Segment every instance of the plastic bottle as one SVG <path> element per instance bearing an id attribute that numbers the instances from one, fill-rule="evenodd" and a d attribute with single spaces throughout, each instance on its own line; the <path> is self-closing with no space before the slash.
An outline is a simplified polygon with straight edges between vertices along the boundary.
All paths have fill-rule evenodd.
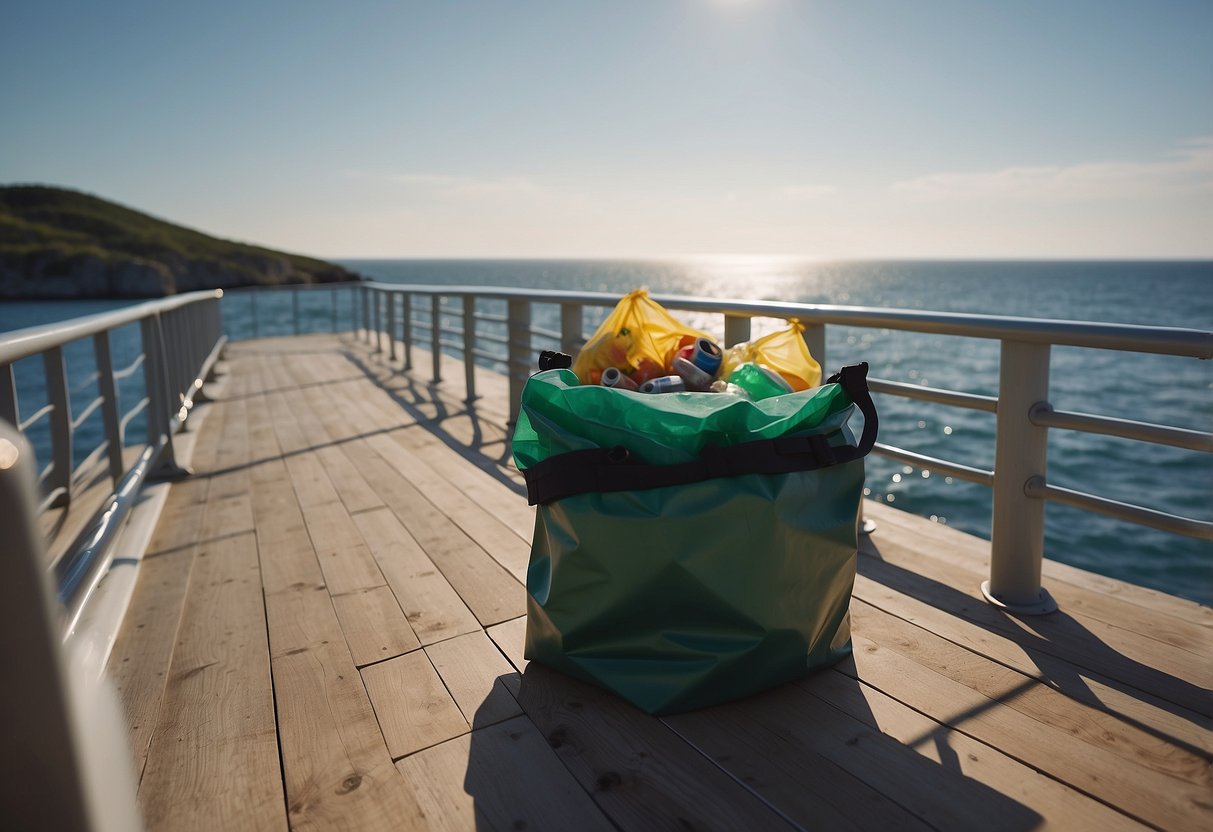
<path id="1" fill-rule="evenodd" d="M 774 396 L 793 392 L 792 388 L 779 374 L 768 368 L 751 362 L 747 362 L 738 366 L 729 376 L 728 382 L 742 388 L 756 401 Z"/>
<path id="2" fill-rule="evenodd" d="M 606 387 L 634 391 L 638 390 L 638 386 L 632 379 L 625 375 L 617 367 L 609 367 L 602 372 L 601 381 L 601 385 Z"/>
<path id="3" fill-rule="evenodd" d="M 671 375 L 650 380 L 643 383 L 640 387 L 640 392 L 645 393 L 685 392 L 686 386 L 682 378 L 677 375 Z"/>
<path id="4" fill-rule="evenodd" d="M 672 362 L 674 371 L 684 382 L 687 390 L 702 392 L 707 391 L 713 382 L 713 376 L 683 357 L 675 357 Z"/>

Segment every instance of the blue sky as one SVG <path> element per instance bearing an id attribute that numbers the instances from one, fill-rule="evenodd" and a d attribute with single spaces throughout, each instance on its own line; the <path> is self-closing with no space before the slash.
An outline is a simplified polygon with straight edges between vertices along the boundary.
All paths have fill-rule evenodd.
<path id="1" fill-rule="evenodd" d="M 636 0 L 533 2 L 150 2 L 66 3 L 44 0 L 6 9 L 0 29 L 0 182 L 45 182 L 79 188 L 215 234 L 328 257 L 451 256 L 660 256 L 730 252 L 825 257 L 1208 257 L 1213 255 L 1213 10 L 1211 2 L 810 2 L 806 0 Z"/>

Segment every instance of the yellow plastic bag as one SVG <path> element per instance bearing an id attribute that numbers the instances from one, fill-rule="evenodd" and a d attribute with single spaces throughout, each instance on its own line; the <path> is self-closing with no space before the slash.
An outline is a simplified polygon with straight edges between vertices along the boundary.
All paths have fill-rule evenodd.
<path id="1" fill-rule="evenodd" d="M 689 327 L 676 320 L 663 307 L 648 296 L 647 289 L 638 289 L 625 296 L 579 352 L 572 367 L 582 384 L 598 384 L 603 370 L 615 366 L 637 383 L 669 374 L 673 356 L 679 348 L 709 335 Z"/>
<path id="2" fill-rule="evenodd" d="M 811 355 L 802 335 L 805 328 L 797 319 L 790 319 L 788 329 L 775 332 L 753 341 L 739 344 L 725 350 L 720 376 L 726 379 L 741 363 L 752 362 L 765 366 L 775 371 L 789 383 L 795 392 L 819 386 L 822 375 L 820 365 Z"/>

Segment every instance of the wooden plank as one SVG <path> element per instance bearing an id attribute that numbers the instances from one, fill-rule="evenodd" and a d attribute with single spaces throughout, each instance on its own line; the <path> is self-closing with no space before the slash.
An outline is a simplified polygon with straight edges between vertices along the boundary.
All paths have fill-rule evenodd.
<path id="1" fill-rule="evenodd" d="M 1213 656 L 1213 629 L 1200 623 L 1201 616 L 1179 617 L 1156 610 L 1150 610 L 1128 603 L 1120 597 L 1068 583 L 1060 583 L 1053 593 L 1062 611 L 1084 622 L 1094 632 L 1099 632 L 1100 625 L 1109 625 L 1119 631 L 1128 630 L 1155 641 L 1185 650 L 1205 659 Z M 915 555 L 915 560 L 902 565 L 922 572 L 917 559 L 937 560 L 958 568 L 973 576 L 959 587 L 980 584 L 989 574 L 989 543 L 949 527 L 895 510 L 886 510 L 878 513 L 888 537 Z M 883 541 L 886 537 L 878 527 L 876 541 Z"/>
<path id="2" fill-rule="evenodd" d="M 1152 770 L 1147 764 L 1137 764 L 1103 746 L 1075 739 L 1069 731 L 1002 704 L 1032 684 L 1028 679 L 1001 692 L 1000 698 L 990 698 L 893 650 L 856 635 L 854 665 L 860 679 L 879 690 L 895 690 L 898 700 L 940 723 L 954 727 L 1020 761 L 1145 822 L 1165 828 L 1181 828 L 1197 823 L 1203 810 L 1205 823 L 1213 820 L 1213 811 L 1206 805 L 1211 785 L 1206 769 L 1201 786 Z M 1156 800 L 1159 794 L 1168 794 L 1166 801 Z M 919 650 L 917 658 L 926 659 Z"/>
<path id="3" fill-rule="evenodd" d="M 444 477 L 387 435 L 379 435 L 368 438 L 367 443 L 379 453 L 391 467 L 408 480 L 419 492 L 424 494 L 435 506 L 521 583 L 525 584 L 531 545 L 466 496 Z M 450 466 L 458 466 L 462 460 L 451 460 Z"/>
<path id="4" fill-rule="evenodd" d="M 766 829 L 789 828 L 785 820 L 747 788 L 735 780 L 656 719 L 647 716 L 617 697 L 531 662 L 522 676 L 515 694 L 521 706 L 574 777 L 615 824 L 624 829 Z"/>
<path id="5" fill-rule="evenodd" d="M 420 828 L 423 824 L 415 799 L 395 770 L 326 587 L 299 508 L 282 465 L 280 482 L 264 482 L 255 493 L 259 550 L 265 578 L 265 605 L 269 632 L 289 818 L 295 829 L 342 827 L 364 829 Z"/>
<path id="6" fill-rule="evenodd" d="M 425 651 L 466 720 L 474 728 L 484 727 L 523 714 L 521 709 L 503 682 L 512 681 L 516 684 L 518 674 L 486 634 L 478 631 L 427 646 Z"/>
<path id="7" fill-rule="evenodd" d="M 1194 661 L 1190 653 L 1103 623 L 1068 615 L 1064 610 L 1027 621 L 1008 616 L 985 602 L 976 586 L 968 586 L 967 574 L 947 564 L 915 556 L 896 541 L 870 540 L 861 551 L 858 568 L 864 576 L 993 632 L 1000 633 L 1047 654 L 1127 684 L 1207 716 L 1213 713 L 1213 704 L 1208 689 L 1213 686 L 1213 663 Z"/>
<path id="8" fill-rule="evenodd" d="M 391 756 L 399 758 L 467 732 L 470 728 L 424 651 L 417 651 L 361 669 L 362 678 L 372 702 Z"/>
<path id="9" fill-rule="evenodd" d="M 519 672 L 524 672 L 528 663 L 524 656 L 526 616 L 521 617 L 504 622 L 487 629 L 487 633 L 501 651 Z"/>
<path id="10" fill-rule="evenodd" d="M 204 475 L 214 468 L 217 450 L 224 430 L 226 407 L 221 403 L 213 404 L 196 441 L 192 461 L 197 475 L 171 486 L 163 511 L 140 565 L 138 579 L 107 665 L 107 674 L 117 687 L 127 717 L 130 743 L 138 776 L 142 773 L 163 697 L 195 556 L 194 545 L 200 538 L 206 515 L 210 479 Z"/>
<path id="11" fill-rule="evenodd" d="M 829 758 L 846 750 L 831 748 L 837 741 L 812 735 L 809 742 L 787 734 L 781 722 L 798 718 L 797 712 L 787 704 L 787 691 L 773 695 L 758 696 L 740 703 L 664 718 L 663 722 L 710 759 L 765 800 L 787 818 L 804 827 L 846 830 L 896 829 L 933 829 L 927 821 L 881 792 L 880 768 L 860 775 L 841 766 Z M 833 719 L 847 725 L 852 721 L 840 713 Z"/>
<path id="12" fill-rule="evenodd" d="M 228 496 L 210 496 L 206 505 L 205 518 L 200 532 L 202 540 L 213 540 L 221 537 L 247 533 L 255 530 L 251 496 L 246 492 Z"/>
<path id="13" fill-rule="evenodd" d="M 391 590 L 386 585 L 370 589 L 362 590 L 349 594 L 332 596 L 333 604 L 355 664 L 359 667 L 403 654 L 418 648 L 420 644 Z"/>
<path id="14" fill-rule="evenodd" d="M 916 624 L 952 642 L 1041 681 L 1082 703 L 1120 717 L 1164 737 L 1198 746 L 1205 752 L 1213 753 L 1213 740 L 1209 736 L 1209 720 L 1200 714 L 1070 663 L 1040 649 L 1039 641 L 1033 638 L 1019 639 L 975 624 L 936 606 L 916 599 L 881 583 L 873 581 L 861 573 L 855 582 L 855 597 L 902 619 Z"/>
<path id="15" fill-rule="evenodd" d="M 1099 755 L 1079 769 L 1098 775 L 1099 763 L 1117 770 L 1099 779 L 1113 782 L 1141 766 L 1150 771 L 1142 775 L 1148 783 L 1157 772 L 1198 786 L 1206 792 L 1213 790 L 1213 774 L 1209 766 L 1209 755 L 1072 698 L 1033 677 L 1015 671 L 856 599 L 852 604 L 852 621 L 857 637 L 876 646 L 875 650 L 856 651 L 855 665 L 861 674 L 869 666 L 874 674 L 887 674 L 887 666 L 873 660 L 873 654 L 883 649 L 892 650 L 926 669 L 967 687 L 986 700 L 975 699 L 972 694 L 949 695 L 948 708 L 958 709 L 960 702 L 970 702 L 977 711 L 974 717 L 981 717 L 991 702 L 998 704 L 996 711 L 1011 710 L 1046 727 L 1041 733 L 1028 723 L 1024 730 L 1031 735 L 1033 746 L 1017 757 L 1028 760 L 1036 749 L 1051 756 L 1032 764 L 1045 772 L 1062 762 L 1052 756 L 1051 743 L 1040 741 L 1052 731 L 1059 732 L 1054 741 L 1080 747 L 1095 746 Z M 883 689 L 891 689 L 873 676 L 863 680 Z M 1171 791 L 1171 785 L 1158 780 L 1159 791 Z M 1053 775 L 1060 780 L 1069 780 L 1064 770 Z M 999 744 L 1000 748 L 1009 752 L 1015 745 Z M 967 733 L 980 737 L 977 729 L 966 729 Z M 921 712 L 932 713 L 928 707 L 918 707 Z"/>
<path id="16" fill-rule="evenodd" d="M 431 466 L 441 471 L 469 498 L 484 508 L 528 543 L 532 538 L 535 522 L 535 509 L 527 504 L 525 489 L 501 474 L 485 470 L 426 431 L 412 428 L 392 434 L 394 439 L 406 445 Z M 474 463 L 471 465 L 455 465 L 450 462 L 454 456 Z M 466 454 L 476 453 L 469 449 Z"/>
<path id="17" fill-rule="evenodd" d="M 353 520 L 373 554 L 412 628 L 422 644 L 430 644 L 462 634 L 480 630 L 479 622 L 421 548 L 388 508 L 373 510 L 356 515 Z"/>
<path id="18" fill-rule="evenodd" d="M 141 775 L 158 715 L 194 560 L 193 547 L 189 546 L 170 554 L 144 557 L 131 601 L 107 663 L 106 672 L 118 691 L 127 719 L 130 745 L 134 758 L 136 776 Z"/>
<path id="19" fill-rule="evenodd" d="M 139 794 L 147 822 L 152 829 L 284 829 L 286 824 L 258 564 L 254 536 L 245 534 L 203 545 L 198 554 L 158 723 L 150 748 Z"/>
<path id="20" fill-rule="evenodd" d="M 475 731 L 406 757 L 396 765 L 415 790 L 431 829 L 459 831 L 471 829 L 610 830 L 615 828 L 573 779 L 533 725 L 522 717 Z"/>
<path id="21" fill-rule="evenodd" d="M 520 583 L 368 446 L 359 441 L 348 443 L 348 453 L 404 526 L 446 578 L 481 624 L 487 626 L 515 617 L 525 611 L 524 589 Z"/>
<path id="22" fill-rule="evenodd" d="M 842 747 L 833 759 L 936 826 L 944 828 L 1032 828 L 1039 827 L 1076 830 L 1141 829 L 1141 824 L 972 738 L 928 718 L 883 693 L 840 672 L 825 671 L 793 686 L 821 701 L 789 694 L 797 718 L 787 723 L 787 736 L 797 742 L 820 742 L 823 735 Z M 852 723 L 837 719 L 840 712 L 852 718 Z M 906 751 L 921 757 L 917 762 L 905 756 Z"/>
<path id="23" fill-rule="evenodd" d="M 343 594 L 385 585 L 385 581 L 378 565 L 343 504 L 337 502 L 308 506 L 300 500 L 306 525 L 330 591 L 334 595 Z"/>

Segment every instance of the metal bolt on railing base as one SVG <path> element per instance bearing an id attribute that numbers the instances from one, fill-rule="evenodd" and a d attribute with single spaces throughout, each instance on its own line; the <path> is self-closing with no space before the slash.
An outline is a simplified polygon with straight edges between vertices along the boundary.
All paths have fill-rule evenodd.
<path id="1" fill-rule="evenodd" d="M 858 528 L 859 533 L 862 535 L 870 535 L 876 531 L 877 527 L 877 523 L 873 520 L 866 518 L 861 518 Z"/>
<path id="2" fill-rule="evenodd" d="M 981 591 L 987 602 L 999 609 L 1018 615 L 1045 615 L 1058 610 L 1058 605 L 1046 588 L 1040 588 L 1037 599 L 1026 603 L 1006 600 L 999 598 L 990 592 L 990 581 L 982 581 Z"/>

